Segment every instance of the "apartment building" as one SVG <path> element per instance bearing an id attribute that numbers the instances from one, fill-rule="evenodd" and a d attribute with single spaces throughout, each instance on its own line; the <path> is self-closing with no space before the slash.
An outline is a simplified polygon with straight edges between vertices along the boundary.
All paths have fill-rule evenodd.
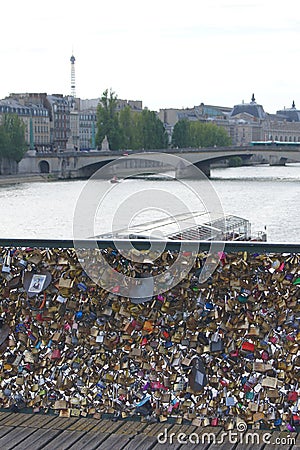
<path id="1" fill-rule="evenodd" d="M 25 138 L 31 148 L 35 148 L 37 150 L 45 150 L 49 148 L 51 144 L 50 139 L 50 121 L 49 112 L 40 101 L 36 103 L 32 101 L 27 101 L 24 94 L 18 94 L 21 96 L 19 97 L 13 93 L 11 96 L 0 101 L 0 121 L 4 114 L 17 114 L 23 121 L 25 125 Z"/>

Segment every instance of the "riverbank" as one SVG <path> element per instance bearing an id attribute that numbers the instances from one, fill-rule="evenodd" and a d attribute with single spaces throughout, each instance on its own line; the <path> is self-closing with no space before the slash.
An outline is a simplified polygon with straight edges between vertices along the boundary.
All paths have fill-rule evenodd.
<path id="1" fill-rule="evenodd" d="M 16 184 L 36 182 L 44 182 L 55 181 L 58 179 L 57 178 L 51 175 L 47 174 L 36 174 L 38 175 L 30 174 L 26 175 L 24 174 L 20 175 L 16 174 L 14 175 L 0 175 L 0 186 L 8 185 L 12 184 Z"/>

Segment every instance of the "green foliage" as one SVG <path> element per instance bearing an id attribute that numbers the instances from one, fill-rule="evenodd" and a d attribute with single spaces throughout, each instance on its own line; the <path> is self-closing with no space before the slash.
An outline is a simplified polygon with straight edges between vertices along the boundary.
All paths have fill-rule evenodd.
<path id="1" fill-rule="evenodd" d="M 98 106 L 97 111 L 97 124 L 96 145 L 100 147 L 105 136 L 107 136 L 111 150 L 116 150 L 120 148 L 121 140 L 121 134 L 118 119 L 118 115 L 116 110 L 117 106 L 117 97 L 113 91 L 108 92 L 108 89 L 106 89 L 101 97 L 101 101 Z"/>
<path id="2" fill-rule="evenodd" d="M 234 156 L 234 157 L 229 158 L 228 162 L 228 166 L 231 167 L 240 167 L 242 164 L 242 158 L 238 156 Z"/>
<path id="3" fill-rule="evenodd" d="M 138 113 L 132 113 L 129 105 L 119 112 L 119 125 L 121 133 L 121 148 L 126 149 L 136 149 L 136 124 L 135 115 Z"/>
<path id="4" fill-rule="evenodd" d="M 188 147 L 189 137 L 189 123 L 187 119 L 183 119 L 183 120 L 178 121 L 174 127 L 173 133 L 172 136 L 172 143 L 173 147 L 180 147 L 178 148 Z"/>
<path id="5" fill-rule="evenodd" d="M 25 126 L 23 121 L 15 114 L 5 114 L 3 118 L 2 124 L 0 126 L 0 157 L 10 159 L 19 162 L 23 157 L 27 150 L 27 146 L 25 138 Z"/>
<path id="6" fill-rule="evenodd" d="M 197 121 L 192 122 L 185 119 L 177 122 L 174 127 L 172 139 L 172 143 L 173 147 L 177 147 L 181 148 L 188 147 L 202 147 L 227 146 L 231 144 L 231 140 L 228 135 L 225 129 L 214 124 L 210 123 L 205 123 Z"/>
<path id="7" fill-rule="evenodd" d="M 136 141 L 138 144 L 138 148 L 146 150 L 167 148 L 168 143 L 168 139 L 167 134 L 162 123 L 154 111 L 144 110 L 141 113 L 137 114 L 136 119 L 137 134 Z"/>
<path id="8" fill-rule="evenodd" d="M 111 150 L 139 150 L 146 149 L 144 150 L 167 148 L 168 144 L 168 139 L 167 134 L 162 123 L 154 111 L 144 110 L 141 112 L 133 112 L 130 107 L 126 107 L 118 113 L 117 108 L 117 98 L 114 92 L 106 90 L 103 94 L 97 109 L 97 127 L 96 144 L 99 148 L 105 136 L 107 136 Z"/>

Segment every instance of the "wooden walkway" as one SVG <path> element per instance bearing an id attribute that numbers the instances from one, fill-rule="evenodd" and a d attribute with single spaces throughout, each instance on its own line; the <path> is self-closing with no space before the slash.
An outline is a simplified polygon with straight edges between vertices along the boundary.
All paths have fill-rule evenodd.
<path id="1" fill-rule="evenodd" d="M 198 449 L 209 450 L 287 450 L 300 450 L 300 435 L 296 433 L 291 433 L 275 431 L 271 433 L 267 430 L 248 430 L 246 434 L 256 433 L 256 439 L 252 444 L 252 439 L 248 438 L 248 443 L 242 443 L 239 437 L 232 436 L 223 442 L 221 437 L 223 432 L 219 427 L 210 427 L 202 428 L 189 425 L 172 424 L 165 422 L 152 424 L 135 421 L 114 421 L 106 419 L 70 418 L 64 418 L 47 415 L 0 412 L 0 450 L 63 450 L 67 449 L 78 450 L 92 450 L 96 449 L 107 450 L 175 450 L 179 449 L 186 450 Z M 269 433 L 266 438 L 268 443 L 264 442 L 263 435 Z M 161 433 L 161 443 L 158 442 L 157 437 Z M 212 433 L 209 441 L 207 433 Z M 166 436 L 168 436 L 167 442 L 164 442 Z M 215 442 L 211 441 L 215 435 Z M 180 443 L 185 439 L 187 443 Z M 179 435 L 184 432 L 186 436 Z"/>

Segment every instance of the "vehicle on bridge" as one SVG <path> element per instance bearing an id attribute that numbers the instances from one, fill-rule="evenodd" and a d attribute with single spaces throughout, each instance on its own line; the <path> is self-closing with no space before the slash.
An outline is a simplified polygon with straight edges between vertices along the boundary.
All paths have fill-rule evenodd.
<path id="1" fill-rule="evenodd" d="M 287 147 L 298 147 L 300 146 L 300 142 L 289 142 L 277 141 L 269 140 L 267 141 L 251 141 L 250 144 L 252 146 L 262 146 L 266 147 L 270 146 Z"/>

